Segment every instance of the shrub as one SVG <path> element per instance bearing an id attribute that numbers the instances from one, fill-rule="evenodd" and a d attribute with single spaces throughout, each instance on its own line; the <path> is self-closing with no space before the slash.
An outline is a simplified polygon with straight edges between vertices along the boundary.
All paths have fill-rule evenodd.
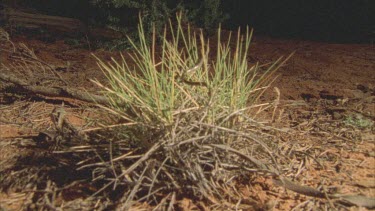
<path id="1" fill-rule="evenodd" d="M 215 55 L 210 54 L 210 42 L 204 39 L 202 32 L 197 34 L 191 27 L 182 27 L 181 16 L 177 16 L 177 29 L 170 22 L 170 29 L 165 31 L 159 47 L 156 42 L 155 32 L 149 43 L 145 34 L 144 26 L 140 23 L 139 32 L 140 43 L 129 40 L 136 52 L 130 56 L 130 62 L 123 57 L 121 61 L 104 62 L 98 59 L 98 63 L 109 81 L 108 86 L 95 81 L 97 85 L 101 87 L 112 102 L 111 106 L 100 106 L 124 120 L 121 124 L 108 126 L 123 138 L 116 142 L 110 141 L 113 148 L 109 154 L 111 158 L 103 163 L 112 163 L 109 172 L 115 172 L 102 177 L 110 181 L 105 187 L 124 185 L 121 209 L 126 209 L 133 205 L 135 201 L 161 204 L 167 200 L 172 204 L 175 197 L 188 196 L 197 199 L 206 199 L 212 204 L 228 207 L 223 201 L 229 201 L 235 207 L 240 197 L 235 191 L 228 192 L 230 186 L 235 189 L 232 178 L 238 178 L 250 169 L 254 171 L 269 171 L 275 174 L 275 162 L 272 151 L 277 148 L 271 138 L 257 139 L 261 133 L 259 124 L 254 120 L 253 111 L 270 104 L 257 104 L 257 100 L 272 79 L 272 73 L 283 64 L 285 60 L 278 59 L 264 74 L 257 74 L 259 66 L 248 66 L 247 58 L 252 32 L 248 28 L 243 36 L 240 31 L 236 34 L 235 49 L 231 49 L 232 34 L 226 43 L 221 42 L 221 32 L 219 28 Z M 136 181 L 135 186 L 126 186 L 127 182 Z M 238 197 L 232 201 L 234 195 Z"/>

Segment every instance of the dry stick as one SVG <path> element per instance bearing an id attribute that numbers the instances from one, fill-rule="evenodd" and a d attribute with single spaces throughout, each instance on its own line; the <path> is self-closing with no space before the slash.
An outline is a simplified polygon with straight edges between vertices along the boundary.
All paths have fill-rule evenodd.
<path id="1" fill-rule="evenodd" d="M 171 194 L 170 192 L 167 196 L 163 197 L 163 199 L 157 204 L 153 210 L 165 210 L 163 209 L 162 208 L 163 204 L 164 205 Z"/>
<path id="2" fill-rule="evenodd" d="M 241 157 L 245 158 L 250 161 L 258 167 L 261 171 L 265 171 L 272 174 L 273 175 L 278 175 L 278 173 L 275 169 L 271 168 L 267 168 L 267 167 L 265 164 L 258 160 L 254 158 L 244 154 L 226 145 L 216 144 L 210 144 L 209 146 L 217 148 L 234 153 L 240 156 Z"/>
<path id="3" fill-rule="evenodd" d="M 114 183 L 116 181 L 112 181 L 108 183 L 101 188 L 93 194 L 89 197 L 93 197 L 97 195 L 106 189 Z"/>
<path id="4" fill-rule="evenodd" d="M 270 105 L 270 103 L 262 103 L 264 104 L 259 104 L 246 107 L 233 112 L 233 113 L 230 114 L 225 117 L 218 125 L 220 126 L 229 119 L 234 116 L 237 115 L 241 114 L 244 111 L 249 110 L 253 108 L 261 107 L 266 105 Z M 259 124 L 261 123 L 255 122 Z"/>
<path id="5" fill-rule="evenodd" d="M 228 133 L 233 133 L 238 135 L 252 140 L 259 144 L 265 149 L 272 159 L 272 160 L 276 165 L 276 160 L 273 155 L 273 152 L 269 149 L 267 145 L 262 142 L 258 140 L 253 136 L 249 134 L 241 132 L 228 128 L 217 126 L 212 125 L 204 123 L 200 123 L 200 125 L 213 128 L 219 129 L 223 131 L 230 132 Z M 271 169 L 276 172 L 275 173 L 279 172 L 279 171 L 275 169 Z"/>
<path id="6" fill-rule="evenodd" d="M 39 94 L 52 97 L 69 97 L 75 99 L 81 100 L 86 102 L 103 104 L 104 105 L 110 105 L 110 100 L 107 98 L 103 96 L 92 94 L 85 92 L 73 89 L 66 87 L 51 87 L 37 86 L 31 85 L 27 82 L 10 75 L 2 73 L 0 73 L 0 80 L 7 81 L 5 82 L 10 82 L 18 86 L 19 86 L 27 91 L 37 94 Z"/>
<path id="7" fill-rule="evenodd" d="M 179 146 L 193 142 L 204 139 L 211 137 L 211 135 L 204 135 L 206 136 L 201 136 L 192 138 L 182 141 L 178 143 L 173 144 L 173 146 Z"/>
<path id="8" fill-rule="evenodd" d="M 140 186 L 141 185 L 144 178 L 144 174 L 145 174 L 149 166 L 148 164 L 144 169 L 140 176 L 140 177 L 136 183 L 136 184 L 133 188 L 130 193 L 127 197 L 126 200 L 123 205 L 120 209 L 121 210 L 129 210 L 129 209 L 132 204 L 131 202 L 133 199 Z"/>
<path id="9" fill-rule="evenodd" d="M 103 126 L 92 128 L 81 130 L 81 132 L 90 132 L 92 131 L 105 129 L 117 127 L 126 126 L 130 126 L 138 124 L 139 123 L 131 122 L 129 123 L 124 123 L 112 125 L 107 126 Z"/>
<path id="10" fill-rule="evenodd" d="M 347 142 L 351 142 L 351 139 L 346 138 L 335 134 L 330 131 L 327 130 L 323 128 L 318 124 L 314 123 L 314 127 L 315 126 L 321 130 L 330 134 L 337 138 L 341 139 Z"/>
<path id="11" fill-rule="evenodd" d="M 281 178 L 277 179 L 273 179 L 274 184 L 284 187 L 295 192 L 303 194 L 309 196 L 321 198 L 325 198 L 325 194 L 313 188 L 306 186 L 302 186 L 292 182 L 289 180 L 285 178 Z"/>
<path id="12" fill-rule="evenodd" d="M 33 60 L 37 62 L 39 62 L 44 65 L 48 67 L 54 75 L 58 77 L 62 82 L 64 82 L 65 85 L 68 85 L 68 82 L 62 78 L 62 77 L 52 66 L 36 57 L 33 51 L 28 49 L 26 45 L 24 45 L 24 49 L 25 48 L 31 52 L 31 53 L 24 55 L 22 56 L 26 56 L 25 57 Z M 31 54 L 35 56 L 35 57 L 28 55 Z"/>
<path id="13" fill-rule="evenodd" d="M 166 141 L 162 141 L 155 144 L 139 159 L 132 165 L 124 171 L 123 172 L 119 177 L 122 177 L 129 174 L 134 170 L 143 162 L 149 158 L 155 151 L 159 149 L 161 145 L 165 144 Z"/>
<path id="14" fill-rule="evenodd" d="M 164 171 L 163 171 L 167 177 L 171 180 L 173 185 L 174 185 L 176 189 L 181 189 L 181 187 L 176 181 L 172 175 L 166 168 L 164 165 L 162 168 Z"/>
<path id="15" fill-rule="evenodd" d="M 280 94 L 281 96 L 280 91 L 277 87 L 274 87 L 274 91 L 276 92 L 277 96 L 276 100 L 275 98 L 273 105 L 274 103 L 274 107 L 272 115 L 272 122 L 276 121 L 275 120 L 275 114 L 279 104 L 280 104 Z"/>
<path id="16" fill-rule="evenodd" d="M 173 206 L 176 202 L 176 192 L 173 192 L 171 198 L 170 203 L 169 201 L 169 205 L 167 211 L 171 211 L 175 209 L 174 208 Z"/>
<path id="17" fill-rule="evenodd" d="M 354 205 L 361 206 L 369 208 L 375 208 L 375 202 L 374 198 L 370 198 L 363 196 L 357 195 L 351 196 L 353 195 L 346 195 L 342 196 L 334 195 L 328 195 L 325 193 L 310 187 L 301 185 L 294 183 L 289 180 L 285 178 L 274 178 L 273 181 L 276 185 L 284 187 L 297 193 L 309 196 L 320 198 L 325 198 L 329 197 L 331 199 L 339 199 L 339 202 L 344 203 L 348 203 Z M 259 170 L 264 170 L 272 174 L 272 176 L 277 177 L 279 172 L 275 171 L 277 170 L 272 168 L 268 169 L 264 164 L 256 159 L 243 154 L 240 152 L 226 145 L 220 145 L 212 144 L 208 146 L 214 147 L 232 152 L 238 154 L 238 155 L 247 159 L 256 165 L 261 169 Z"/>
<path id="18" fill-rule="evenodd" d="M 150 194 L 153 195 L 164 189 L 165 189 L 165 187 L 161 187 L 157 189 Z M 147 196 L 148 197 L 150 196 L 148 195 L 141 197 L 136 201 L 140 202 L 144 200 L 147 200 Z"/>
<path id="19" fill-rule="evenodd" d="M 169 157 L 167 157 L 161 164 L 157 171 L 156 172 L 154 178 L 153 178 L 151 183 L 150 186 L 148 193 L 148 196 L 150 196 L 152 188 L 154 185 L 156 181 L 157 177 L 164 166 L 164 165 L 169 159 Z M 147 200 L 148 202 L 148 197 Z"/>
<path id="20" fill-rule="evenodd" d="M 360 206 L 372 209 L 375 208 L 375 198 L 370 198 L 365 196 L 357 195 L 346 195 L 328 194 L 307 186 L 303 186 L 295 183 L 285 178 L 274 178 L 273 180 L 274 184 L 278 185 L 295 192 L 301 194 L 314 197 L 321 198 L 337 199 L 340 203 L 353 205 Z"/>

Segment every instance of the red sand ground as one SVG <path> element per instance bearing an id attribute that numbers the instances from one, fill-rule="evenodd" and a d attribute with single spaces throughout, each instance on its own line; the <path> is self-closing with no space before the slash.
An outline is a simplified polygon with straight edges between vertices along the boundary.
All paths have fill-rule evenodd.
<path id="1" fill-rule="evenodd" d="M 276 60 L 279 56 L 286 56 L 295 51 L 294 56 L 278 72 L 279 76 L 272 86 L 279 88 L 281 93 L 279 118 L 274 122 L 281 127 L 291 128 L 304 134 L 287 140 L 283 143 L 305 142 L 308 147 L 317 148 L 318 157 L 327 157 L 321 164 L 326 168 L 318 168 L 314 165 L 308 165 L 302 171 L 297 180 L 301 183 L 315 187 L 319 185 L 329 188 L 336 187 L 338 192 L 343 193 L 363 194 L 368 196 L 375 197 L 375 160 L 374 147 L 375 139 L 374 126 L 367 128 L 359 128 L 351 127 L 353 132 L 348 135 L 345 127 L 331 128 L 341 124 L 347 116 L 360 114 L 371 121 L 375 121 L 375 46 L 370 44 L 335 44 L 295 40 L 275 39 L 264 37 L 255 37 L 251 50 L 251 62 L 258 61 L 262 64 Z M 64 44 L 64 40 L 48 43 L 29 37 L 17 35 L 11 38 L 15 43 L 22 42 L 34 50 L 35 54 L 45 62 L 56 67 L 68 67 L 59 73 L 76 88 L 97 89 L 88 79 L 93 78 L 103 79 L 101 72 L 98 68 L 91 54 L 92 53 L 105 60 L 109 60 L 111 56 L 118 58 L 118 52 L 111 52 L 100 49 L 93 51 Z M 259 202 L 261 209 L 289 210 L 302 202 L 305 202 L 308 197 L 298 195 L 273 186 L 267 178 L 257 178 L 247 184 L 243 184 L 241 190 L 245 198 L 249 197 Z M 0 140 L 29 135 L 37 133 L 34 129 L 7 122 L 6 119 L 12 119 L 19 114 L 3 112 L 0 116 Z M 13 146 L 0 148 L 1 163 L 11 158 L 14 154 L 23 151 Z M 17 209 L 17 205 L 9 202 L 8 198 L 16 198 L 16 193 L 0 193 L 0 206 Z M 49 102 L 36 102 L 29 105 L 30 109 L 39 108 L 48 113 L 53 109 L 53 101 Z M 71 122 L 78 125 L 83 124 L 82 116 L 90 113 L 69 116 Z M 323 136 L 316 135 L 318 127 L 324 127 L 328 133 L 336 133 L 328 139 Z M 0 94 L 0 109 L 4 109 L 8 106 L 15 106 L 18 101 L 5 105 L 4 90 Z M 274 99 L 277 95 L 270 89 L 263 99 Z M 10 62 L 4 53 L 0 58 L 2 63 L 7 66 Z M 350 139 L 357 139 L 357 145 L 346 141 Z M 312 159 L 306 159 L 306 163 L 314 163 Z M 35 116 L 30 118 L 39 119 Z"/>

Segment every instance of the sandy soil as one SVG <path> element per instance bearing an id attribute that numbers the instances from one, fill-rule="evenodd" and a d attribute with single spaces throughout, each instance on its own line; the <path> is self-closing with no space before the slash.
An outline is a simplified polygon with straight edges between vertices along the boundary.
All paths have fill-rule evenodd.
<path id="1" fill-rule="evenodd" d="M 375 134 L 374 130 L 375 110 L 375 45 L 335 44 L 296 40 L 285 40 L 262 37 L 255 37 L 250 54 L 249 62 L 260 62 L 261 64 L 274 61 L 279 57 L 295 52 L 293 56 L 278 72 L 278 77 L 262 100 L 273 100 L 277 98 L 274 86 L 280 90 L 280 104 L 271 124 L 283 128 L 289 128 L 292 132 L 281 139 L 280 146 L 288 148 L 293 143 L 303 143 L 314 155 L 292 164 L 299 173 L 295 178 L 299 183 L 339 193 L 361 194 L 375 198 Z M 54 107 L 64 101 L 69 115 L 69 120 L 76 125 L 84 124 L 85 118 L 95 116 L 90 108 L 82 108 L 80 103 L 74 100 L 59 98 L 44 98 L 10 95 L 2 85 L 0 95 L 0 141 L 15 140 L 37 134 L 41 128 L 51 127 L 49 116 Z M 93 91 L 98 90 L 88 79 L 93 78 L 104 79 L 91 53 L 107 61 L 112 57 L 119 58 L 119 52 L 110 52 L 102 49 L 90 50 L 65 44 L 63 39 L 47 42 L 32 36 L 14 35 L 11 38 L 14 43 L 25 43 L 43 61 L 56 68 L 63 78 L 72 86 Z M 325 200 L 298 195 L 273 185 L 269 178 L 257 177 L 239 185 L 245 199 L 258 201 L 258 209 L 289 210 L 293 208 L 302 210 L 330 204 Z M 1 193 L 0 198 L 0 206 L 14 211 L 20 207 L 20 197 L 28 201 L 27 194 L 15 190 Z M 3 168 L 11 164 L 14 157 L 25 150 L 11 145 L 7 145 L 0 148 L 0 156 Z M 13 59 L 3 52 L 0 56 L 2 64 L 9 66 Z M 339 209 L 366 210 L 362 208 L 335 207 Z M 361 127 L 359 120 L 369 123 Z M 320 166 L 313 161 L 319 160 Z M 271 110 L 269 116 L 273 115 Z"/>

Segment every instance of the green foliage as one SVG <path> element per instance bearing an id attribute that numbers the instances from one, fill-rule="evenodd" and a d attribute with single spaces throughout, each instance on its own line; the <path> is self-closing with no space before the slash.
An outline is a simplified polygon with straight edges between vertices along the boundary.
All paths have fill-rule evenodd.
<path id="1" fill-rule="evenodd" d="M 194 113 L 199 115 L 201 109 L 206 110 L 208 114 L 201 121 L 211 124 L 219 124 L 229 115 L 233 120 L 231 124 L 239 120 L 231 117 L 239 111 L 244 112 L 254 105 L 264 87 L 269 81 L 268 74 L 277 69 L 283 62 L 279 59 L 267 70 L 266 74 L 258 75 L 258 66 L 248 67 L 247 58 L 252 32 L 248 29 L 243 37 L 239 30 L 235 41 L 236 46 L 233 52 L 230 47 L 231 37 L 224 45 L 221 40 L 221 30 L 218 31 L 218 37 L 216 57 L 211 63 L 207 56 L 210 50 L 209 43 L 203 38 L 203 34 L 197 35 L 188 27 L 185 31 L 181 23 L 181 15 L 177 19 L 177 29 L 170 22 L 170 30 L 171 38 L 167 40 L 167 32 L 164 30 L 161 46 L 157 47 L 155 30 L 153 34 L 151 43 L 147 42 L 148 39 L 142 23 L 138 29 L 139 43 L 129 40 L 136 53 L 131 56 L 131 61 L 126 61 L 124 57 L 120 62 L 115 60 L 107 64 L 98 59 L 98 63 L 110 82 L 110 86 L 105 86 L 96 81 L 96 83 L 105 90 L 112 102 L 112 106 L 107 109 L 133 124 L 139 124 L 143 127 L 164 128 L 174 124 L 180 117 L 181 113 Z"/>
<path id="2" fill-rule="evenodd" d="M 371 128 L 374 124 L 374 122 L 370 119 L 364 117 L 364 116 L 357 114 L 359 115 L 350 115 L 345 118 L 344 122 L 346 125 L 350 125 L 355 127 L 358 128 L 362 129 Z"/>
<path id="3" fill-rule="evenodd" d="M 105 0 L 98 0 L 91 2 L 97 7 L 102 8 L 106 10 L 108 14 L 108 20 L 112 23 L 119 24 L 126 23 L 130 22 L 123 19 L 130 19 L 134 25 L 137 21 L 138 13 L 141 13 L 143 18 L 144 24 L 146 24 L 145 28 L 151 31 L 151 26 L 153 22 L 157 28 L 161 28 L 160 24 L 164 24 L 168 19 L 171 13 L 171 11 L 166 1 L 160 0 L 155 0 L 151 1 L 145 0 L 115 0 L 111 1 Z"/>
<path id="4" fill-rule="evenodd" d="M 105 27 L 110 28 L 128 35 L 133 39 L 137 39 L 136 27 L 138 23 L 138 19 L 139 13 L 142 17 L 143 21 L 144 32 L 148 38 L 155 29 L 158 39 L 162 36 L 164 26 L 168 24 L 168 20 L 174 18 L 177 12 L 183 12 L 187 20 L 204 29 L 204 31 L 210 33 L 214 31 L 222 21 L 228 17 L 222 11 L 221 4 L 222 0 L 192 0 L 194 1 L 181 0 L 177 1 L 173 0 L 87 0 L 78 1 L 70 0 L 63 1 L 53 0 L 48 2 L 40 0 L 31 0 L 27 1 L 18 2 L 33 7 L 46 14 L 64 16 L 78 18 L 87 23 L 89 27 Z M 99 41 L 99 46 L 107 46 L 111 49 L 121 49 L 128 48 L 129 44 L 127 39 L 120 39 L 112 42 L 104 41 Z"/>
<path id="5" fill-rule="evenodd" d="M 168 20 L 174 17 L 176 12 L 180 12 L 185 14 L 184 20 L 194 23 L 195 25 L 203 28 L 205 32 L 210 33 L 214 32 L 215 30 L 222 21 L 226 20 L 227 16 L 222 11 L 221 4 L 221 0 L 188 1 L 158 0 L 151 1 L 145 0 L 97 0 L 92 2 L 95 7 L 103 9 L 107 14 L 107 20 L 106 25 L 110 27 L 119 30 L 125 31 L 127 35 L 134 40 L 138 40 L 138 34 L 136 30 L 132 30 L 134 25 L 138 22 L 138 14 L 141 14 L 142 18 L 144 32 L 146 36 L 146 41 L 149 42 L 148 38 L 151 37 L 152 31 L 155 30 L 158 36 L 156 38 L 160 41 L 163 33 L 163 29 L 168 22 Z M 110 49 L 117 49 L 128 48 L 130 44 L 129 44 L 128 40 L 119 40 L 111 43 Z"/>
<path id="6" fill-rule="evenodd" d="M 214 32 L 218 25 L 229 18 L 228 14 L 224 13 L 222 7 L 221 9 L 222 4 L 222 0 L 204 0 L 203 2 L 199 1 L 197 5 L 191 4 L 186 4 L 182 9 L 182 10 L 187 16 L 189 20 L 190 21 L 194 23 L 203 28 L 206 32 L 210 33 Z"/>

